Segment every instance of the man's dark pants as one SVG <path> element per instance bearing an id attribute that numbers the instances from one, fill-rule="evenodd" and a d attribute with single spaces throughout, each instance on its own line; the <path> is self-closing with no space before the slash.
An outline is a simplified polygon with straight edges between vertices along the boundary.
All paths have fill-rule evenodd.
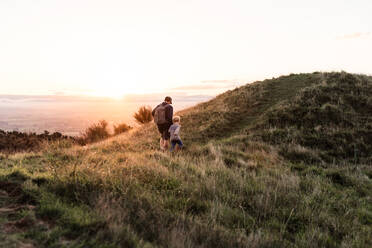
<path id="1" fill-rule="evenodd" d="M 169 127 L 170 129 L 171 124 L 167 123 L 163 124 L 158 124 L 157 126 L 162 138 L 164 139 L 162 140 L 169 140 L 170 138 Z"/>

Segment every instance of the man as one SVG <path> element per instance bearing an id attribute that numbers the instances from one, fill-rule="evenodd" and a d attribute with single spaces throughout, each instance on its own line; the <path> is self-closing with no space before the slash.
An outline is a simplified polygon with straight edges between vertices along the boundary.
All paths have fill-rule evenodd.
<path id="1" fill-rule="evenodd" d="M 173 115 L 172 98 L 168 96 L 166 96 L 164 102 L 158 105 L 152 112 L 152 116 L 154 117 L 154 121 L 157 125 L 160 135 L 161 133 L 160 146 L 162 150 L 168 149 L 169 145 L 170 136 L 169 129 L 172 124 Z"/>

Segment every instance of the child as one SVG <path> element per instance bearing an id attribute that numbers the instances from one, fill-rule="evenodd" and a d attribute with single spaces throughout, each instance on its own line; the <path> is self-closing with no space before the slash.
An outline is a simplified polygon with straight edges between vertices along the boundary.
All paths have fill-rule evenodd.
<path id="1" fill-rule="evenodd" d="M 178 143 L 178 147 L 180 150 L 183 146 L 183 144 L 179 134 L 181 126 L 180 125 L 180 117 L 178 116 L 174 116 L 173 119 L 173 125 L 171 125 L 169 129 L 170 135 L 171 147 L 170 151 L 172 152 Z"/>

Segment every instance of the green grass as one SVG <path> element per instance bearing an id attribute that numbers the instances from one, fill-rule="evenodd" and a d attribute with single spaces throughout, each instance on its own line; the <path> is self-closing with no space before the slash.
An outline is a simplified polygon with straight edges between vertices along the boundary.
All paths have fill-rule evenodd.
<path id="1" fill-rule="evenodd" d="M 10 213 L 0 212 L 0 226 L 15 225 L 19 221 L 33 224 L 0 236 L 9 247 L 28 243 L 40 247 L 297 247 L 370 247 L 372 243 L 372 179 L 371 154 L 365 152 L 369 147 L 370 128 L 369 113 L 371 78 L 363 76 L 340 73 L 312 73 L 287 76 L 248 85 L 225 93 L 208 102 L 180 112 L 182 119 L 182 130 L 187 149 L 175 154 L 163 153 L 158 150 L 158 135 L 153 124 L 87 147 L 72 147 L 52 143 L 39 153 L 26 153 L 0 157 L 0 189 L 8 193 L 0 194 L 1 208 L 30 205 L 34 207 L 15 210 Z M 356 154 L 347 152 L 350 141 L 360 149 Z M 340 113 L 354 114 L 356 118 L 347 118 Z M 343 103 L 336 106 L 333 98 Z M 338 112 L 333 108 L 343 109 L 347 112 Z M 311 122 L 303 124 L 305 116 Z M 323 143 L 329 141 L 329 148 Z M 12 185 L 12 191 L 5 185 Z M 352 97 L 358 93 L 360 98 Z"/>

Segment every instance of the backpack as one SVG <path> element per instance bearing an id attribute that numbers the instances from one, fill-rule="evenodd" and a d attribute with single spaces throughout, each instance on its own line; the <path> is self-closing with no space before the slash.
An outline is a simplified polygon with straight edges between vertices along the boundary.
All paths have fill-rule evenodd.
<path id="1" fill-rule="evenodd" d="M 160 105 L 156 108 L 154 116 L 154 122 L 159 125 L 159 124 L 163 124 L 167 123 L 165 111 L 166 109 L 164 108 L 168 105 Z"/>

